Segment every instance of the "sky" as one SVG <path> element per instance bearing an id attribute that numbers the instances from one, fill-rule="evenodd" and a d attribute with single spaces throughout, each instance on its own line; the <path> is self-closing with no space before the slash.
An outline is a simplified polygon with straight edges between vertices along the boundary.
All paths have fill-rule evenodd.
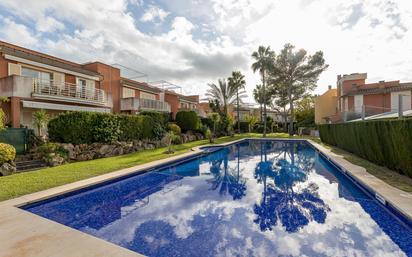
<path id="1" fill-rule="evenodd" d="M 246 77 L 248 97 L 245 102 L 253 102 L 252 90 L 260 81 L 259 75 L 253 73 L 250 67 L 253 62 L 251 55 L 260 45 L 270 46 L 277 54 L 287 42 L 307 50 L 310 55 L 321 50 L 329 67 L 320 77 L 314 94 L 324 93 L 329 85 L 336 86 L 336 75 L 367 71 L 368 81 L 391 80 L 412 81 L 412 2 L 408 0 L 387 1 L 381 0 L 220 0 L 81 0 L 0 0 L 0 40 L 5 41 L 80 63 L 100 61 L 110 64 L 120 64 L 148 75 L 139 79 L 147 82 L 161 80 L 166 80 L 182 87 L 183 93 L 204 95 L 209 83 L 217 83 L 218 78 L 227 78 L 233 70 L 240 70 Z"/>

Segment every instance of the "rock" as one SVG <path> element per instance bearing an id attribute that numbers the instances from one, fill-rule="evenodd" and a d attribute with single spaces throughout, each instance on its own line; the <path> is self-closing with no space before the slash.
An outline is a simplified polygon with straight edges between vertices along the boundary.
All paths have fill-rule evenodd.
<path id="1" fill-rule="evenodd" d="M 109 145 L 106 144 L 102 145 L 101 145 L 99 149 L 96 150 L 96 152 L 99 158 L 100 157 L 107 157 L 112 156 L 112 153 L 114 149 L 117 146 L 113 145 Z"/>
<path id="2" fill-rule="evenodd" d="M 92 152 L 83 152 L 79 154 L 78 154 L 76 158 L 77 161 L 81 161 L 92 160 L 94 157 L 94 153 Z"/>
<path id="3" fill-rule="evenodd" d="M 0 174 L 3 176 L 5 176 L 13 174 L 15 171 L 16 173 L 16 167 L 9 163 L 3 163 L 0 167 Z"/>
<path id="4" fill-rule="evenodd" d="M 68 152 L 68 155 L 69 159 L 74 159 L 76 158 L 76 154 L 74 145 L 70 143 L 62 143 L 61 146 L 64 149 Z"/>
<path id="5" fill-rule="evenodd" d="M 48 162 L 49 166 L 53 167 L 61 165 L 65 163 L 65 159 L 59 155 L 54 155 L 56 156 L 51 157 Z"/>

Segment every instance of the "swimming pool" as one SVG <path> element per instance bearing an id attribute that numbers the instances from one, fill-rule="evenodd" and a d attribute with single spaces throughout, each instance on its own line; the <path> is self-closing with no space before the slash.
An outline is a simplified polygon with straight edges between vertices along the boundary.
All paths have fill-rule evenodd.
<path id="1" fill-rule="evenodd" d="M 268 140 L 247 140 L 226 147 L 210 149 L 206 154 L 187 159 L 140 174 L 102 184 L 22 207 L 25 210 L 129 249 L 150 256 L 412 256 L 412 230 L 409 225 L 356 185 L 305 141 Z"/>

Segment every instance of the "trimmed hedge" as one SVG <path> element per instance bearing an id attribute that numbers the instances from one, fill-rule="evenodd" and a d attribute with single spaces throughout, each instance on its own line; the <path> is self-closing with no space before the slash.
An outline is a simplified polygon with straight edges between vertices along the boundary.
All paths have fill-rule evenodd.
<path id="1" fill-rule="evenodd" d="M 356 122 L 337 124 L 327 124 L 318 126 L 321 140 L 328 144 L 336 146 L 377 164 L 397 171 L 412 178 L 412 119 L 403 119 L 401 120 L 388 120 L 370 121 Z"/>
<path id="2" fill-rule="evenodd" d="M 130 115 L 89 112 L 67 112 L 61 114 L 48 122 L 48 132 L 50 140 L 55 142 L 79 144 L 88 144 L 96 142 L 107 143 L 111 143 L 117 141 L 125 141 L 145 139 L 161 139 L 165 132 L 163 120 L 156 120 L 154 115 Z"/>
<path id="3" fill-rule="evenodd" d="M 177 125 L 181 128 L 181 130 L 185 132 L 188 131 L 195 131 L 199 129 L 200 125 L 200 120 L 195 111 L 179 111 L 176 115 L 176 121 Z"/>

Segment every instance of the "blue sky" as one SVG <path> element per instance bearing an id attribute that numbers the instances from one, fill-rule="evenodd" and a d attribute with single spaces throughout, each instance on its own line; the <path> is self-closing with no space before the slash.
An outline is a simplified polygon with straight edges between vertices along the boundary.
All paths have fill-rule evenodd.
<path id="1" fill-rule="evenodd" d="M 246 76 L 249 96 L 259 80 L 259 76 L 251 71 L 251 53 L 260 45 L 269 45 L 278 53 L 284 44 L 289 42 L 312 53 L 321 49 L 330 67 L 320 78 L 318 87 L 314 93 L 322 93 L 330 85 L 335 85 L 337 75 L 358 72 L 368 72 L 369 81 L 392 80 L 412 81 L 412 3 L 407 0 L 390 1 L 378 0 L 291 0 L 287 1 L 275 0 L 195 0 L 191 1 L 185 0 L 91 0 L 87 1 L 43 0 L 39 1 L 17 0 L 0 0 L 0 39 L 81 63 L 98 60 L 108 63 L 119 63 L 148 74 L 148 81 L 163 79 L 182 86 L 185 93 L 204 94 L 209 83 L 230 75 L 232 70 L 241 70 Z"/>

